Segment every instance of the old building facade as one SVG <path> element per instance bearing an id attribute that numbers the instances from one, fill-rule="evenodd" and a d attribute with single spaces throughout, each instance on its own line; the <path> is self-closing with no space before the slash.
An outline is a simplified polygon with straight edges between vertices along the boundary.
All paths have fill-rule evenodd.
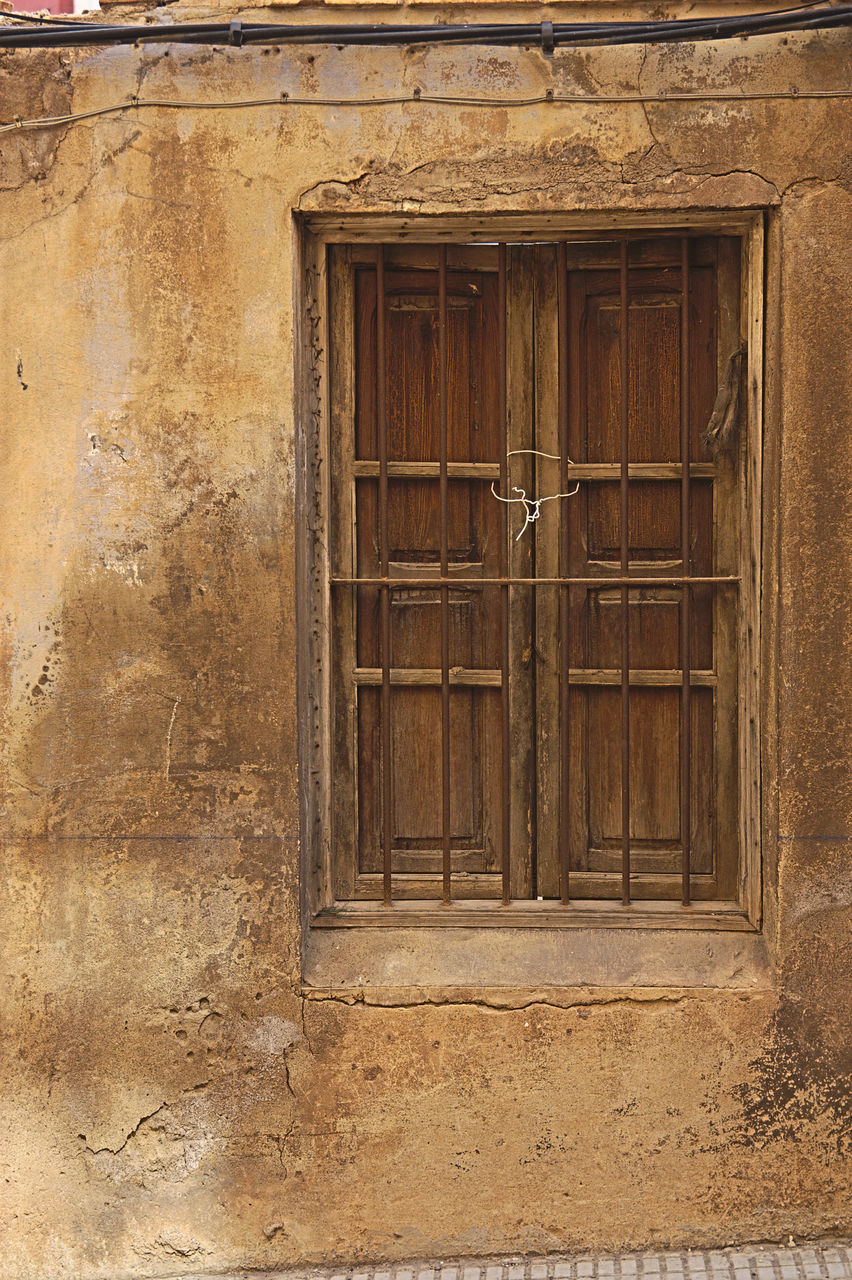
<path id="1" fill-rule="evenodd" d="M 11 1279 L 160 1275 L 326 1261 L 720 1242 L 840 1234 L 850 1229 L 850 548 L 852 124 L 849 30 L 797 31 L 707 42 L 551 47 L 549 26 L 524 43 L 274 44 L 165 44 L 0 51 L 3 388 L 2 627 L 3 1089 L 2 1273 Z M 608 21 L 652 16 L 625 4 L 291 5 L 233 13 L 180 0 L 161 9 L 110 3 L 102 22 L 270 21 L 315 24 Z M 511 482 L 552 504 L 500 508 Z"/>

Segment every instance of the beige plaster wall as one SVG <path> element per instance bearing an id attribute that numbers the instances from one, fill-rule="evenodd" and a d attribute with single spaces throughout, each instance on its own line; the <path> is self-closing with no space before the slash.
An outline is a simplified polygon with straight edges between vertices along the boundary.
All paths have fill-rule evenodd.
<path id="1" fill-rule="evenodd" d="M 852 311 L 850 99 L 524 108 L 373 107 L 125 110 L 42 132 L 19 130 L 0 136 L 1 321 L 0 710 L 2 717 L 2 1137 L 0 1141 L 0 1269 L 7 1280 L 140 1276 L 324 1260 L 723 1241 L 849 1231 L 850 936 L 849 621 Z M 739 208 L 768 209 L 763 829 L 770 975 L 721 988 L 590 987 L 485 1001 L 372 991 L 351 1002 L 301 998 L 295 584 L 294 210 L 465 212 Z M 693 47 L 559 52 L 472 50 L 125 50 L 0 56 L 2 118 L 41 116 L 144 98 L 208 101 L 300 95 L 338 98 L 452 91 L 489 96 L 706 89 L 847 88 L 851 38 L 844 32 Z"/>

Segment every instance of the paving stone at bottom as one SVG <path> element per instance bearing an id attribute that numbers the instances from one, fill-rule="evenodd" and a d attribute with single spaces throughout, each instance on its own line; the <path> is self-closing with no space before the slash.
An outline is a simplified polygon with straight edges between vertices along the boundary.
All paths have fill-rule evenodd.
<path id="1" fill-rule="evenodd" d="M 852 1241 L 842 1240 L 823 1244 L 804 1242 L 793 1248 L 792 1241 L 779 1247 L 763 1244 L 725 1249 L 646 1252 L 619 1255 L 583 1253 L 526 1259 L 503 1257 L 427 1260 L 371 1268 L 364 1265 L 285 1270 L 247 1273 L 243 1271 L 201 1275 L 198 1280 L 416 1280 L 499 1280 L 695 1280 L 852 1280 Z M 164 1280 L 180 1280 L 174 1274 Z"/>

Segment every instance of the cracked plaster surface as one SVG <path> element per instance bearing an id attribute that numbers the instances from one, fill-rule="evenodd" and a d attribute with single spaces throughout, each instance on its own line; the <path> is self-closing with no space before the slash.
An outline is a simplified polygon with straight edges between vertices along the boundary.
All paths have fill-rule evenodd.
<path id="1" fill-rule="evenodd" d="M 293 687 L 292 209 L 344 213 L 756 207 L 772 209 L 787 252 L 785 306 L 809 345 L 786 333 L 789 459 L 780 481 L 807 550 L 819 540 L 805 501 L 825 492 L 800 453 L 815 454 L 814 387 L 793 375 L 819 349 L 847 350 L 835 324 L 851 298 L 847 264 L 838 246 L 829 266 L 810 250 L 850 217 L 849 105 L 782 101 L 755 105 L 632 104 L 622 108 L 448 113 L 422 105 L 386 112 L 130 113 L 0 142 L 4 265 L 3 448 L 23 498 L 0 519 L 8 553 L 1 627 L 6 793 L 3 866 L 10 910 L 4 998 L 18 1043 L 4 1036 L 4 1171 L 13 1209 L 0 1211 L 9 1279 L 166 1275 L 179 1258 L 194 1268 L 282 1265 L 333 1257 L 396 1258 L 441 1247 L 559 1248 L 583 1238 L 608 1248 L 639 1241 L 651 1220 L 657 1241 L 718 1240 L 721 1232 L 820 1234 L 848 1212 L 848 1044 L 837 1011 L 848 1007 L 849 888 L 835 855 L 821 845 L 799 852 L 797 786 L 813 749 L 793 741 L 779 806 L 795 849 L 782 861 L 782 966 L 770 991 L 314 989 L 299 988 L 298 818 Z M 461 88 L 472 93 L 592 92 L 846 82 L 849 43 L 835 36 L 721 49 L 540 54 L 346 51 L 242 57 L 236 51 L 0 57 L 4 117 L 86 109 L 138 95 L 236 98 L 281 92 L 335 96 Z M 802 633 L 831 658 L 837 633 L 820 631 L 787 563 L 785 608 L 801 611 Z M 785 659 L 783 694 L 808 678 L 806 658 Z"/>

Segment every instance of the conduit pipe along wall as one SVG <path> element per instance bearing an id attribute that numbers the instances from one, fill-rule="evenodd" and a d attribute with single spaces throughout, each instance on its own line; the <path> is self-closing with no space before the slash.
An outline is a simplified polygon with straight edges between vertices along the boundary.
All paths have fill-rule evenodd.
<path id="1" fill-rule="evenodd" d="M 843 28 L 852 24 L 852 6 L 842 5 L 694 19 L 591 23 L 561 23 L 548 20 L 536 23 L 404 24 L 350 24 L 328 25 L 262 24 L 233 20 L 227 23 L 170 23 L 158 29 L 155 23 L 143 25 L 110 25 L 93 22 L 55 23 L 33 26 L 27 15 L 27 26 L 0 30 L 0 48 L 62 48 L 135 43 L 242 45 L 252 44 L 368 46 L 410 46 L 426 44 L 450 44 L 464 46 L 527 46 L 538 43 L 545 53 L 552 53 L 554 48 L 667 43 L 728 39 L 765 34 Z M 25 15 L 8 15 L 21 20 Z"/>

